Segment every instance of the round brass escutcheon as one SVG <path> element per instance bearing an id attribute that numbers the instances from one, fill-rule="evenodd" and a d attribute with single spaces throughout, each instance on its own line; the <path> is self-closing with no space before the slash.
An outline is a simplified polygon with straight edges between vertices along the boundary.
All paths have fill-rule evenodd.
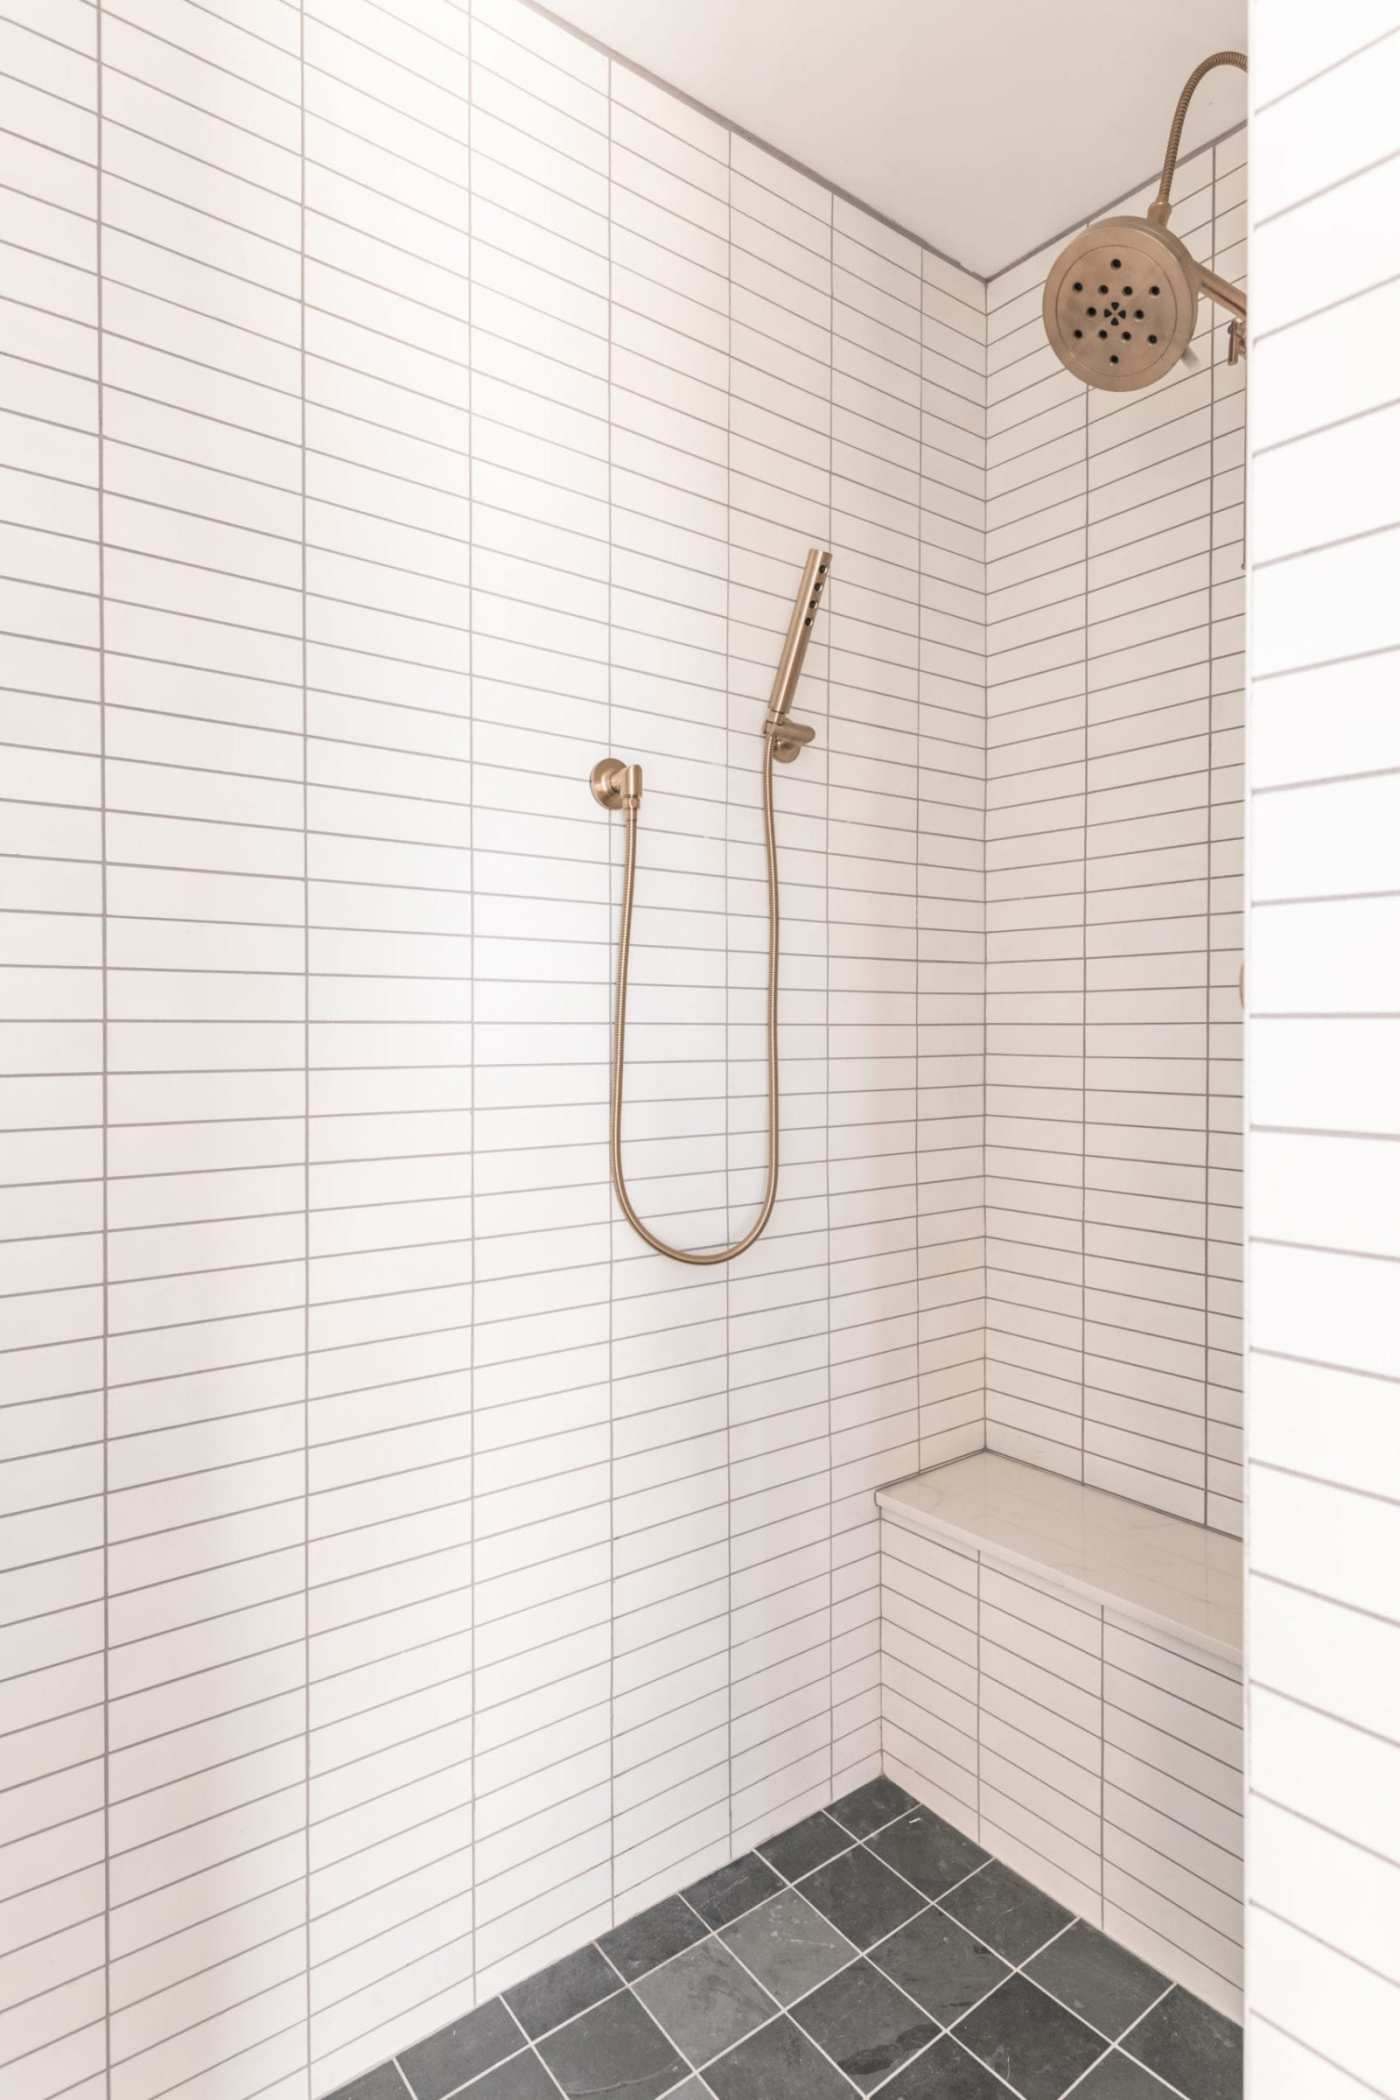
<path id="1" fill-rule="evenodd" d="M 623 779 L 626 769 L 623 762 L 613 757 L 605 757 L 597 762 L 590 771 L 589 782 L 591 791 L 597 802 L 607 810 L 621 809 L 623 801 Z"/>

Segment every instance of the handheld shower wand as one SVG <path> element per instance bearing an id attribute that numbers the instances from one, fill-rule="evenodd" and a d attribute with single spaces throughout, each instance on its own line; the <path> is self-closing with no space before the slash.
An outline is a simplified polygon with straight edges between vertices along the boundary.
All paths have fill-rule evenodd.
<path id="1" fill-rule="evenodd" d="M 627 830 L 611 1072 L 610 1155 L 612 1180 L 622 1212 L 641 1239 L 656 1252 L 688 1265 L 707 1266 L 730 1262 L 757 1242 L 772 1216 L 778 1186 L 780 1092 L 778 1050 L 779 894 L 773 787 L 773 761 L 789 763 L 814 739 L 813 728 L 790 721 L 790 710 L 830 566 L 830 552 L 814 548 L 809 551 L 780 658 L 763 727 L 763 800 L 768 902 L 767 1055 L 768 1104 L 768 1150 L 765 1194 L 753 1225 L 736 1243 L 710 1251 L 687 1251 L 669 1245 L 650 1231 L 638 1214 L 627 1190 L 622 1160 L 622 1130 L 627 1002 L 635 895 L 639 814 L 642 796 L 642 769 L 610 757 L 597 761 L 590 774 L 591 790 L 602 808 L 625 811 Z"/>
<path id="2" fill-rule="evenodd" d="M 789 724 L 788 718 L 830 563 L 830 553 L 812 547 L 808 553 L 777 669 L 763 732 L 773 745 L 773 755 L 781 762 L 790 763 L 816 733 L 811 727 Z"/>

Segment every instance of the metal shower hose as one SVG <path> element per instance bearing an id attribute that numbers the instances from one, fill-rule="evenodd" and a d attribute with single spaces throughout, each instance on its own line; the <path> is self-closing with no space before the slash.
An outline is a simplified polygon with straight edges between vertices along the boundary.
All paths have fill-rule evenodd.
<path id="1" fill-rule="evenodd" d="M 765 727 L 762 780 L 768 897 L 769 960 L 767 990 L 768 1144 L 766 1188 L 762 1206 L 750 1230 L 734 1244 L 708 1252 L 691 1252 L 666 1244 L 647 1227 L 637 1213 L 627 1189 L 622 1162 L 622 1126 L 625 1056 L 625 1029 L 636 871 L 639 813 L 637 798 L 629 798 L 626 814 L 625 863 L 613 1045 L 610 1142 L 612 1179 L 622 1211 L 637 1234 L 656 1252 L 688 1265 L 707 1266 L 729 1262 L 747 1250 L 762 1234 L 772 1213 L 778 1185 L 780 1100 L 778 1050 L 779 895 L 774 812 L 774 734 Z"/>

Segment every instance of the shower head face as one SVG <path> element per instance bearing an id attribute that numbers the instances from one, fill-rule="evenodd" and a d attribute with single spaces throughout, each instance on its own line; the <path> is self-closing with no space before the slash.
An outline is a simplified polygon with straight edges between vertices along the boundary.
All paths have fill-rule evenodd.
<path id="1" fill-rule="evenodd" d="M 1060 361 L 1081 381 L 1109 391 L 1131 391 L 1153 384 L 1175 366 L 1189 345 L 1196 325 L 1201 286 L 1200 270 L 1184 244 L 1164 227 L 1135 216 L 1101 220 L 1073 237 L 1051 267 L 1042 297 L 1046 334 Z"/>

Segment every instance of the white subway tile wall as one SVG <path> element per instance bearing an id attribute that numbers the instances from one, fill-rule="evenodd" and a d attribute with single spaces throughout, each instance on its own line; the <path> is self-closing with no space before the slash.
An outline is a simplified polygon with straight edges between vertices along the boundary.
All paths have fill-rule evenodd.
<path id="1" fill-rule="evenodd" d="M 878 1769 L 880 1710 L 876 1484 L 983 1443 L 982 948 L 985 287 L 512 0 L 0 0 L 0 179 L 5 195 L 0 485 L 3 1275 L 0 1291 L 0 2084 L 29 2100 L 309 2100 Z M 732 1270 L 686 1271 L 644 1253 L 611 1206 L 606 1149 L 610 980 L 621 839 L 584 784 L 610 748 L 647 768 L 627 1130 L 633 1188 L 660 1230 L 690 1244 L 740 1230 L 763 1183 L 765 918 L 756 732 L 804 549 L 820 540 L 837 568 L 797 703 L 821 736 L 778 786 L 784 886 L 784 1183 L 770 1234 Z"/>
<path id="2" fill-rule="evenodd" d="M 885 1763 L 889 1775 L 1024 1876 L 1234 2019 L 1240 2016 L 1243 1955 L 1243 1776 L 1241 1672 L 1234 1664 L 982 1554 L 965 1553 L 904 1526 L 887 1512 L 881 1519 L 884 1615 Z"/>
<path id="3" fill-rule="evenodd" d="M 988 284 L 987 606 L 987 1444 L 992 1448 L 1220 1529 L 1240 1530 L 1241 1343 L 1240 1266 L 1244 368 L 1227 365 L 1224 315 L 1204 303 L 1190 363 L 1147 392 L 1115 395 L 1083 387 L 1061 368 L 1045 341 L 1039 306 L 1054 242 Z M 1201 260 L 1237 283 L 1245 280 L 1245 137 L 1240 132 L 1184 161 L 1176 182 L 1172 226 Z M 1142 212 L 1148 189 L 1111 208 Z"/>
<path id="4" fill-rule="evenodd" d="M 40 34 L 38 9 L 7 10 L 0 22 L 0 131 L 5 199 L 0 316 L 0 614 L 4 753 L 0 853 L 0 1101 L 4 1170 L 0 1350 L 0 2060 L 12 2088 L 107 2100 L 107 1849 L 103 1391 L 106 1365 L 103 1170 L 108 1146 L 119 1157 L 126 1132 L 104 1130 L 104 844 L 101 665 L 100 436 L 96 18 L 90 7 L 55 8 L 49 33 Z M 119 1819 L 140 1787 L 113 1735 L 112 1809 Z M 114 1861 L 113 1897 L 149 1902 Z M 142 1342 L 113 1335 L 113 1356 Z M 114 1599 L 114 1636 L 122 1638 L 122 1600 Z M 114 1556 L 126 1551 L 115 1511 Z"/>
<path id="5" fill-rule="evenodd" d="M 1250 1504 L 1249 2091 L 1255 2100 L 1293 2091 L 1331 2100 L 1400 2095 L 1400 1321 L 1400 591 L 1400 485 L 1396 473 L 1400 388 L 1393 333 L 1400 255 L 1395 206 L 1400 9 L 1395 0 L 1356 0 L 1322 15 L 1264 4 L 1253 8 L 1254 289 L 1251 439 L 1252 642 L 1249 974 Z"/>

